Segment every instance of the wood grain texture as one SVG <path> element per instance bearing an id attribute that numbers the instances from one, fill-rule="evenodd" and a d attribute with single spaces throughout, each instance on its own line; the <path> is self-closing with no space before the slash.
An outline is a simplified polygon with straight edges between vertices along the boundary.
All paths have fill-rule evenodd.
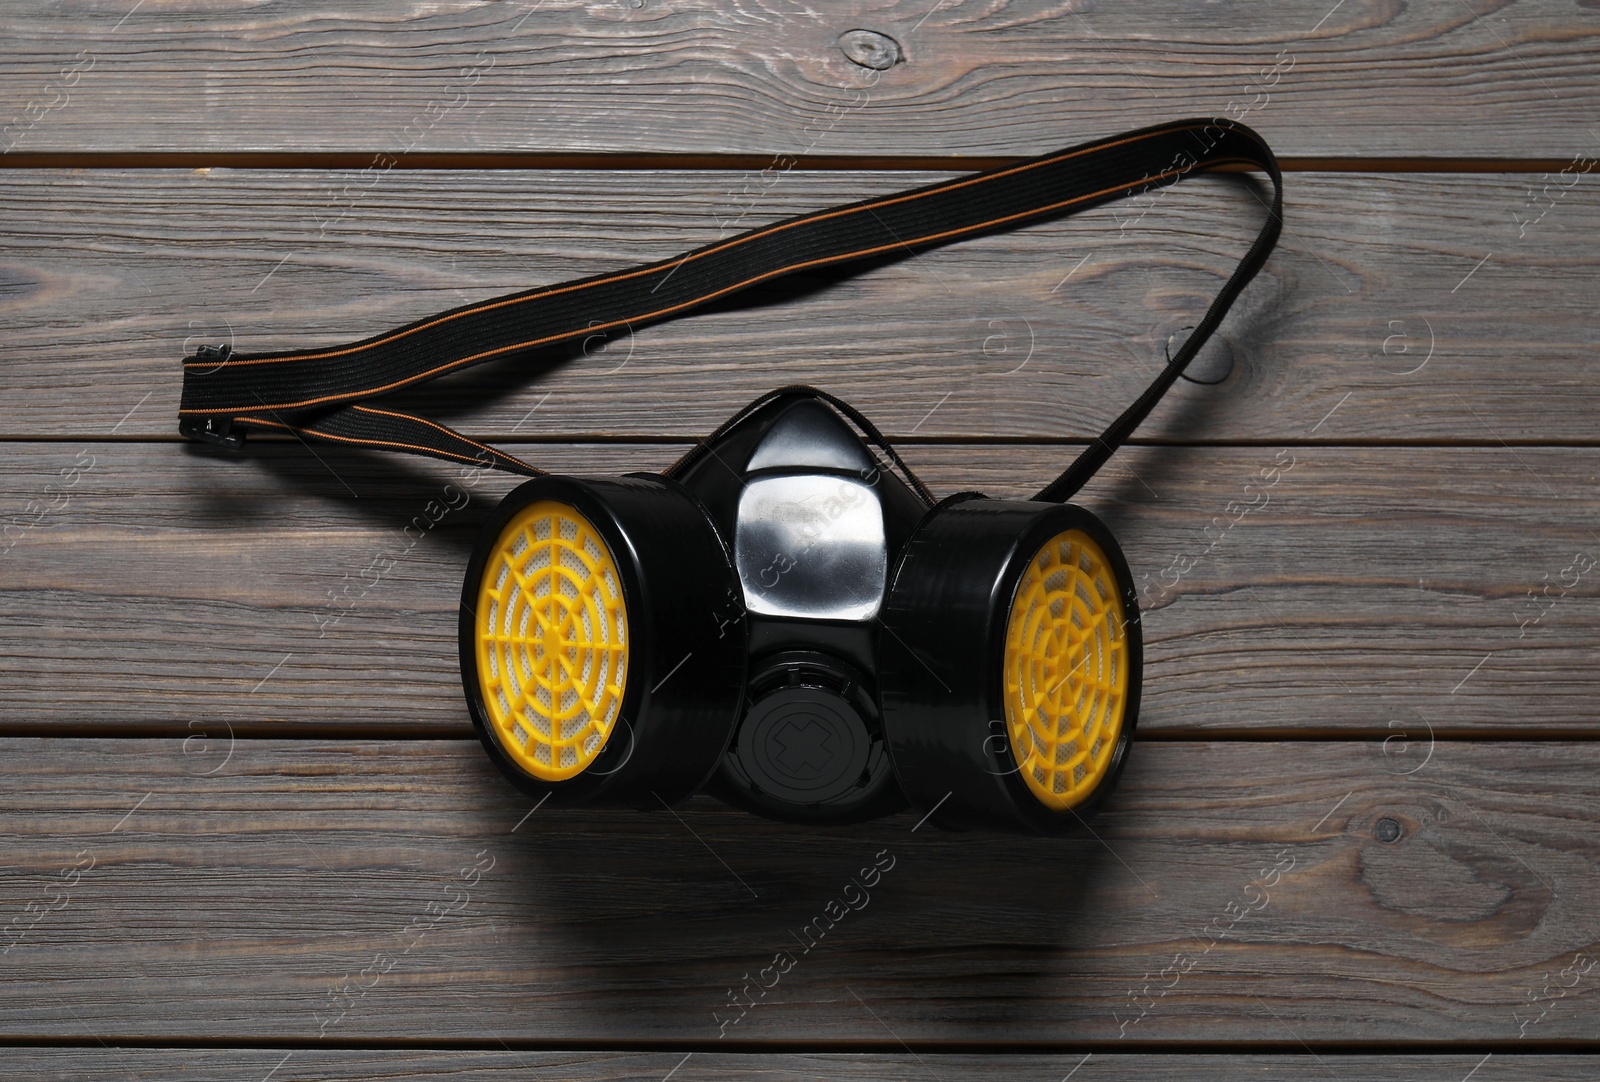
<path id="1" fill-rule="evenodd" d="M 253 4 L 107 5 L 77 0 L 41 11 L 13 1 L 5 15 L 11 52 L 0 90 L 16 115 L 4 143 L 22 150 L 490 150 L 883 155 L 1037 153 L 1089 137 L 1193 114 L 1243 116 L 1289 155 L 1564 157 L 1593 146 L 1599 25 L 1587 5 L 1555 0 L 1417 5 L 1299 0 L 1271 5 L 1168 0 L 1138 6 L 862 0 L 818 8 L 784 0 L 693 6 L 666 0 L 482 4 L 459 0 L 369 6 L 355 2 L 263 8 Z M 858 28 L 895 38 L 903 61 L 879 73 L 848 61 L 838 39 Z"/>
<path id="2" fill-rule="evenodd" d="M 0 1037 L 7 1079 L 874 1079 L 1593 1078 L 1600 1002 L 1599 730 L 1600 433 L 1594 380 L 1600 1 L 1056 3 L 743 0 L 694 8 L 673 0 L 260 4 L 0 1 L 0 237 L 0 774 Z M 668 813 L 530 809 L 471 739 L 455 664 L 458 578 L 479 524 L 512 479 L 259 438 L 234 461 L 177 442 L 178 358 L 203 341 L 248 351 L 348 340 L 471 300 L 667 256 L 750 226 L 950 174 L 842 168 L 1029 154 L 1176 116 L 1229 112 L 1305 167 L 1374 171 L 1290 173 L 1283 243 L 1199 367 L 1229 373 L 1218 387 L 1182 383 L 1084 497 L 1124 543 L 1145 604 L 1145 705 L 1129 772 L 1091 834 L 1048 840 L 939 833 L 907 815 L 824 831 L 764 822 L 701 796 Z M 937 492 L 1033 493 L 1134 397 L 1223 281 L 1260 221 L 1260 186 L 1213 177 L 1083 216 L 838 275 L 792 279 L 690 319 L 482 370 L 401 400 L 562 472 L 659 469 L 745 401 L 780 383 L 812 382 L 849 399 L 885 428 Z M 155 153 L 286 169 L 57 169 Z M 408 169 L 453 153 L 481 163 L 590 162 L 585 170 Z M 462 491 L 471 497 L 424 531 L 414 525 Z"/>
<path id="3" fill-rule="evenodd" d="M 344 342 L 477 299 L 660 258 L 718 239 L 719 221 L 738 216 L 738 173 L 389 173 L 369 188 L 347 173 L 226 171 L 0 172 L 0 229 L 9 239 L 0 274 L 9 302 L 0 435 L 172 435 L 180 387 L 178 359 L 199 343 L 231 340 L 243 351 Z M 1259 193 L 1238 179 L 1203 178 L 1165 191 L 1150 208 L 1130 203 L 877 266 L 856 278 L 793 278 L 701 315 L 447 380 L 403 399 L 484 437 L 699 436 L 755 395 L 787 382 L 811 382 L 852 400 L 892 436 L 1092 438 L 1140 392 L 1164 362 L 1167 339 L 1196 322 L 1260 222 Z M 1233 373 L 1217 387 L 1181 383 L 1139 432 L 1146 439 L 1595 441 L 1600 394 L 1584 361 L 1600 344 L 1590 300 L 1600 263 L 1591 239 L 1600 229 L 1600 174 L 1580 176 L 1566 195 L 1527 208 L 1528 176 L 1305 174 L 1290 177 L 1284 242 L 1221 329 Z M 931 180 L 936 174 L 791 174 L 752 200 L 742 227 Z"/>
<path id="4" fill-rule="evenodd" d="M 1592 743 L 1440 743 L 1426 767 L 1401 775 L 1379 742 L 1143 745 L 1091 837 L 1050 840 L 919 831 L 910 812 L 855 828 L 781 827 L 697 797 L 676 812 L 530 810 L 471 741 L 110 741 L 12 738 L 0 742 L 0 822 L 11 871 L 0 884 L 9 941 L 0 1034 L 34 1038 L 294 1040 L 558 1040 L 571 1043 L 670 1038 L 714 1047 L 723 1021 L 731 1041 L 967 1043 L 1197 1040 L 1282 1042 L 1591 1040 L 1600 987 L 1597 872 L 1600 746 Z M 1398 840 L 1376 840 L 1381 819 L 1397 825 Z M 742 1017 L 728 1000 L 751 981 Z M 788 972 L 761 971 L 788 950 Z"/>
<path id="5" fill-rule="evenodd" d="M 1145 735 L 1340 733 L 1376 735 L 1594 733 L 1600 606 L 1597 584 L 1600 452 L 1592 449 L 1264 447 L 1201 448 L 1125 448 L 1082 501 L 1105 517 L 1126 551 L 1146 604 Z M 452 495 L 462 476 L 451 466 L 260 442 L 235 461 L 171 444 L 49 442 L 0 446 L 0 722 L 8 732 L 187 732 L 190 721 L 268 733 L 351 727 L 376 733 L 468 733 L 456 662 L 456 613 L 463 570 L 482 518 L 515 480 L 496 477 Z M 1026 497 L 1047 481 L 1075 447 L 909 446 L 906 456 L 938 494 L 975 487 L 1001 497 Z M 674 444 L 528 447 L 550 471 L 603 474 L 662 469 L 685 448 Z M 457 505 L 427 531 L 411 526 L 433 500 Z M 75 486 L 60 471 L 81 467 Z"/>
<path id="6" fill-rule="evenodd" d="M 84 1049 L 7 1049 L 8 1077 L 19 1082 L 53 1082 L 66 1076 L 89 1082 L 147 1076 L 177 1082 L 208 1082 L 219 1078 L 256 1080 L 275 1068 L 270 1082 L 402 1082 L 418 1078 L 489 1082 L 545 1078 L 587 1082 L 661 1082 L 678 1065 L 677 1080 L 737 1079 L 771 1082 L 828 1080 L 886 1082 L 959 1082 L 970 1079 L 1023 1079 L 1055 1082 L 1075 1069 L 1074 1082 L 1126 1079 L 1132 1082 L 1230 1082 L 1244 1076 L 1295 1080 L 1334 1077 L 1344 1082 L 1413 1082 L 1417 1079 L 1459 1080 L 1484 1059 L 1479 1054 L 1354 1056 L 1322 1052 L 1315 1058 L 1308 1054 L 1210 1055 L 1067 1053 L 1052 1055 L 978 1056 L 932 1052 L 893 1055 L 676 1052 L 555 1053 L 520 1051 L 458 1052 L 387 1052 L 272 1048 L 184 1050 L 97 1047 Z M 1592 1078 L 1593 1061 L 1579 1055 L 1495 1055 L 1489 1077 L 1584 1082 Z"/>

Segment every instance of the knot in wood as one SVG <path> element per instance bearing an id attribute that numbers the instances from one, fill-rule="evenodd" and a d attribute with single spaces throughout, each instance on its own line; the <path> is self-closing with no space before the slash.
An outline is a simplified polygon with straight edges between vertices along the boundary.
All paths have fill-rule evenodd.
<path id="1" fill-rule="evenodd" d="M 847 32 L 840 36 L 838 43 L 845 56 L 852 62 L 860 66 L 875 70 L 886 70 L 902 60 L 902 49 L 898 42 L 884 34 L 868 30 L 856 29 Z"/>
<path id="2" fill-rule="evenodd" d="M 1234 352 L 1230 343 L 1220 335 L 1214 334 L 1202 347 L 1183 372 L 1182 377 L 1189 382 L 1208 385 L 1221 383 L 1232 373 L 1234 365 Z M 1185 326 L 1168 337 L 1165 348 L 1167 362 L 1180 350 L 1194 328 Z"/>

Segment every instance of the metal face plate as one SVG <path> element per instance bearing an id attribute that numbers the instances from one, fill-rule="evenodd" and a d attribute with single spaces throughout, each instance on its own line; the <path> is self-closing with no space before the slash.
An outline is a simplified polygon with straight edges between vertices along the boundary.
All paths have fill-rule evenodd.
<path id="1" fill-rule="evenodd" d="M 888 556 L 882 509 L 875 489 L 858 480 L 825 473 L 759 477 L 748 482 L 740 495 L 734 541 L 735 563 L 750 613 L 775 616 L 856 621 L 866 621 L 877 615 L 884 597 Z"/>

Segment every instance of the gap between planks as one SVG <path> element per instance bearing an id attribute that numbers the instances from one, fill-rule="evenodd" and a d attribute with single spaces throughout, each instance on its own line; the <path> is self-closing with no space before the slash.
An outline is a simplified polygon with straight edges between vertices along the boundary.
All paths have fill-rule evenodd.
<path id="1" fill-rule="evenodd" d="M 303 1040 L 265 1036 L 233 1038 L 185 1038 L 106 1034 L 84 1038 L 69 1036 L 0 1036 L 0 1048 L 227 1050 L 260 1049 L 306 1051 L 514 1052 L 595 1053 L 628 1052 L 810 1054 L 900 1055 L 904 1054 L 1029 1056 L 1042 1055 L 1149 1056 L 1153 1054 L 1237 1058 L 1245 1048 L 1248 1055 L 1288 1055 L 1310 1060 L 1320 1052 L 1352 1057 L 1464 1055 L 1513 1056 L 1600 1055 L 1600 1040 L 1437 1040 L 1357 1041 L 1288 1039 L 1195 1041 L 1167 1040 L 1100 1040 L 983 1042 L 910 1040 L 774 1040 L 578 1039 L 574 1040 L 393 1038 Z"/>
<path id="2" fill-rule="evenodd" d="M 387 168 L 406 170 L 607 170 L 614 171 L 713 170 L 746 171 L 770 168 L 773 155 L 748 154 L 465 153 L 307 152 L 128 152 L 106 151 L 43 152 L 19 151 L 0 156 L 0 169 L 191 169 L 214 168 L 298 170 L 311 169 L 346 170 L 366 168 L 381 156 L 395 159 Z M 1422 157 L 1412 158 L 1340 156 L 1334 157 L 1284 156 L 1278 159 L 1283 172 L 1451 173 L 1555 173 L 1572 164 L 1571 158 Z M 810 171 L 979 171 L 1025 161 L 1027 157 L 935 155 L 871 156 L 818 155 L 801 158 L 798 164 Z M 1242 166 L 1220 166 L 1216 172 L 1249 172 Z"/>
<path id="3" fill-rule="evenodd" d="M 1167 439 L 1159 437 L 1132 437 L 1122 442 L 1121 447 L 1204 448 L 1357 448 L 1474 449 L 1518 448 L 1589 449 L 1600 447 L 1600 435 L 1593 438 L 1514 438 L 1388 437 L 1316 439 L 1305 437 L 1251 439 L 1234 437 Z M 461 426 L 459 430 L 468 437 L 507 446 L 628 445 L 692 445 L 705 437 L 703 433 L 645 434 L 578 432 L 534 434 L 494 434 Z M 1053 438 L 1033 436 L 992 436 L 956 434 L 922 437 L 911 435 L 890 437 L 893 446 L 937 447 L 977 445 L 1003 447 L 1086 447 L 1091 441 L 1078 438 Z M 10 445 L 81 443 L 137 445 L 189 445 L 192 441 L 177 435 L 175 423 L 173 434 L 40 433 L 0 436 L 0 449 Z M 294 438 L 268 433 L 251 433 L 251 443 L 293 445 Z"/>
<path id="4" fill-rule="evenodd" d="M 380 724 L 231 723 L 230 733 L 234 739 L 254 741 L 345 742 L 403 741 L 414 742 L 447 741 L 478 742 L 477 732 L 467 727 L 463 707 L 463 724 L 384 725 Z M 1398 735 L 1391 728 L 1240 728 L 1161 729 L 1151 732 L 1135 732 L 1134 741 L 1145 744 L 1166 743 L 1324 743 L 1353 744 L 1381 742 Z M 40 722 L 0 723 L 0 740 L 12 738 L 155 740 L 184 739 L 198 733 L 192 720 L 161 725 Z M 1435 742 L 1480 744 L 1583 743 L 1600 742 L 1600 730 L 1588 731 L 1533 727 L 1482 730 L 1469 727 L 1432 726 L 1428 733 Z"/>

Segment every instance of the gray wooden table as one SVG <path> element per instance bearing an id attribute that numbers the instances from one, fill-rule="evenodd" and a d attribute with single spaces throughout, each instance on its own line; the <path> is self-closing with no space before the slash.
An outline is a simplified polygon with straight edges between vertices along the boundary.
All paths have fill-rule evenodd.
<path id="1" fill-rule="evenodd" d="M 1600 8 L 1564 0 L 1092 5 L 624 1 L 272 4 L 123 2 L 4 6 L 0 96 L 0 534 L 0 1035 L 7 1079 L 1076 1078 L 1589 1079 L 1600 1051 L 1600 666 L 1600 430 L 1595 387 L 1600 248 Z M 1122 539 L 1146 600 L 1146 700 L 1132 766 L 1093 835 L 1049 841 L 917 831 L 914 815 L 828 831 L 777 825 L 696 797 L 675 815 L 537 810 L 500 780 L 473 739 L 455 672 L 455 602 L 475 529 L 511 481 L 487 478 L 420 542 L 404 528 L 455 470 L 260 438 L 236 461 L 196 452 L 175 436 L 180 356 L 202 341 L 256 350 L 347 340 L 470 300 L 667 256 L 739 228 L 1191 113 L 1239 117 L 1269 137 L 1288 166 L 1284 240 L 1203 361 L 1221 383 L 1182 383 L 1084 497 Z M 935 488 L 1024 496 L 1049 478 L 1141 388 L 1223 279 L 1260 220 L 1259 187 L 1236 175 L 881 266 L 850 280 L 804 283 L 590 349 L 544 354 L 429 390 L 429 413 L 557 471 L 654 470 L 762 390 L 814 383 L 861 406 Z M 744 987 L 881 850 L 896 861 L 870 899 L 765 995 Z M 1265 505 L 1237 519 L 1225 509 L 1269 465 L 1285 466 Z M 360 576 L 382 554 L 396 563 L 376 584 Z"/>

